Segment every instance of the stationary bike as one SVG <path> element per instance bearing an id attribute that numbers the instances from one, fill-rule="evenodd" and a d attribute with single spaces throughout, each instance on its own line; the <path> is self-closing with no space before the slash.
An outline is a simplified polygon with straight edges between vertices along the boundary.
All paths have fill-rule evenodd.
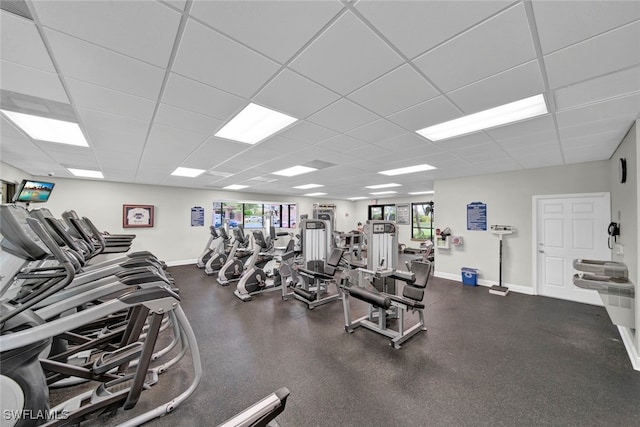
<path id="1" fill-rule="evenodd" d="M 214 242 L 214 249 L 206 262 L 204 269 L 205 273 L 209 276 L 217 274 L 226 263 L 228 259 L 227 249 L 228 243 L 230 239 L 225 228 L 222 227 L 217 230 L 217 238 Z"/>
<path id="2" fill-rule="evenodd" d="M 244 248 L 249 244 L 249 236 L 245 237 L 243 227 L 239 226 L 234 230 L 234 242 L 225 264 L 218 272 L 217 280 L 220 285 L 226 286 L 235 281 L 239 280 L 245 270 L 251 267 L 250 261 L 252 257 L 250 257 L 245 264 L 240 258 L 245 258 L 240 255 L 241 246 Z"/>
<path id="3" fill-rule="evenodd" d="M 247 263 L 248 268 L 239 281 L 236 289 L 234 293 L 238 298 L 244 301 L 250 301 L 253 295 L 260 293 L 279 289 L 282 285 L 282 281 L 267 277 L 267 273 L 261 268 L 274 258 L 268 252 L 272 250 L 274 246 L 270 238 L 265 238 L 261 230 L 253 231 L 253 239 L 254 243 L 253 252 L 250 259 Z"/>

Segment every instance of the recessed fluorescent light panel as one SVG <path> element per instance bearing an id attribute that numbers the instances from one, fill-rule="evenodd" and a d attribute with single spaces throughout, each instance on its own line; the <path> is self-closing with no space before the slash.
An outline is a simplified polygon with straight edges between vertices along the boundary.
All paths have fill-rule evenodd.
<path id="1" fill-rule="evenodd" d="M 367 186 L 364 188 L 374 189 L 378 189 L 387 188 L 398 187 L 402 185 L 400 184 L 395 183 L 392 183 L 388 184 L 381 184 L 377 185 Z"/>
<path id="2" fill-rule="evenodd" d="M 314 188 L 323 187 L 323 185 L 315 184 L 305 184 L 307 185 L 303 185 L 292 187 L 295 189 L 310 189 Z"/>
<path id="3" fill-rule="evenodd" d="M 233 184 L 225 187 L 223 187 L 223 189 L 230 190 L 239 190 L 250 187 L 247 185 Z"/>
<path id="4" fill-rule="evenodd" d="M 295 118 L 252 103 L 247 106 L 214 135 L 218 137 L 250 144 L 255 144 L 298 120 Z"/>
<path id="5" fill-rule="evenodd" d="M 435 167 L 427 164 L 417 165 L 413 166 L 390 170 L 379 172 L 379 173 L 384 175 L 391 176 L 406 174 L 431 170 L 436 169 Z"/>
<path id="6" fill-rule="evenodd" d="M 352 197 L 347 199 L 353 201 L 367 199 L 367 197 L 363 197 L 361 196 L 359 197 Z"/>
<path id="7" fill-rule="evenodd" d="M 393 194 L 398 193 L 395 191 L 384 191 L 380 192 L 374 192 L 368 194 L 375 195 Z"/>
<path id="8" fill-rule="evenodd" d="M 277 172 L 273 172 L 273 174 L 290 177 L 310 172 L 317 170 L 317 169 L 309 167 L 297 165 L 296 166 L 278 171 Z"/>
<path id="9" fill-rule="evenodd" d="M 416 131 L 419 134 L 432 141 L 437 141 L 463 135 L 498 126 L 542 115 L 548 113 L 547 108 L 543 94 L 539 94 L 531 97 L 500 106 L 469 115 Z"/>
<path id="10" fill-rule="evenodd" d="M 178 167 L 170 174 L 174 176 L 191 177 L 196 177 L 200 175 L 205 172 L 205 170 L 189 168 L 182 167 Z"/>
<path id="11" fill-rule="evenodd" d="M 305 196 L 320 196 L 327 195 L 327 193 L 321 192 L 317 192 L 313 193 L 309 193 L 303 195 Z"/>
<path id="12" fill-rule="evenodd" d="M 4 110 L 1 110 L 13 123 L 35 140 L 59 143 L 87 147 L 89 146 L 78 124 L 76 123 L 37 116 Z"/>
<path id="13" fill-rule="evenodd" d="M 79 177 L 96 178 L 103 179 L 104 177 L 102 172 L 100 171 L 88 170 L 71 168 L 67 168 L 67 170 L 73 174 L 75 176 Z"/>
<path id="14" fill-rule="evenodd" d="M 419 192 L 410 192 L 407 194 L 412 195 L 419 195 L 430 194 L 434 194 L 434 191 L 423 191 Z"/>

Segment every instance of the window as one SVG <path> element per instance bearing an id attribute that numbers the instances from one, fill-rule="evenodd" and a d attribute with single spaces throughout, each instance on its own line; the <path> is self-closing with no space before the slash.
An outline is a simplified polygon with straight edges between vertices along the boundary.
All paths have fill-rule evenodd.
<path id="1" fill-rule="evenodd" d="M 387 205 L 369 205 L 368 220 L 380 220 L 395 221 L 396 215 L 396 208 L 395 204 L 391 204 Z"/>
<path id="2" fill-rule="evenodd" d="M 277 228 L 296 228 L 296 204 L 285 204 L 239 203 L 213 202 L 213 221 L 214 227 L 220 227 L 227 219 L 229 223 L 229 228 L 235 228 L 239 225 L 243 225 L 244 229 L 261 229 L 272 224 Z M 272 223 L 267 225 L 264 218 L 269 213 Z"/>
<path id="3" fill-rule="evenodd" d="M 245 229 L 263 229 L 263 204 L 243 204 L 244 223 L 243 224 Z"/>
<path id="4" fill-rule="evenodd" d="M 433 240 L 433 202 L 422 202 L 420 203 L 412 203 L 412 221 L 411 219 L 412 234 L 411 238 L 415 240 L 425 240 L 429 239 Z"/>

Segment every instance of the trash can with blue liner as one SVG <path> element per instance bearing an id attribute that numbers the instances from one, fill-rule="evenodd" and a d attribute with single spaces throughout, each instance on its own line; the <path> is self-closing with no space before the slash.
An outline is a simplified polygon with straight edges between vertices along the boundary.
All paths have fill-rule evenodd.
<path id="1" fill-rule="evenodd" d="M 461 269 L 462 281 L 463 285 L 473 286 L 477 286 L 477 282 L 478 270 L 476 269 L 464 267 Z"/>

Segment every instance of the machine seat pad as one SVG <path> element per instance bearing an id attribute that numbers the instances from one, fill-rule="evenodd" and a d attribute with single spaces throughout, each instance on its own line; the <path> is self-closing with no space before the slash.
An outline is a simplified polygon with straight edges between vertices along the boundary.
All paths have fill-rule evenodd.
<path id="1" fill-rule="evenodd" d="M 405 298 L 407 298 L 417 302 L 421 302 L 424 298 L 425 290 L 424 288 L 410 285 L 406 285 L 403 290 L 402 295 Z"/>
<path id="2" fill-rule="evenodd" d="M 350 295 L 356 298 L 366 302 L 375 306 L 387 310 L 391 305 L 391 301 L 390 296 L 385 294 L 375 293 L 359 287 L 351 286 L 353 287 L 346 288 Z"/>

